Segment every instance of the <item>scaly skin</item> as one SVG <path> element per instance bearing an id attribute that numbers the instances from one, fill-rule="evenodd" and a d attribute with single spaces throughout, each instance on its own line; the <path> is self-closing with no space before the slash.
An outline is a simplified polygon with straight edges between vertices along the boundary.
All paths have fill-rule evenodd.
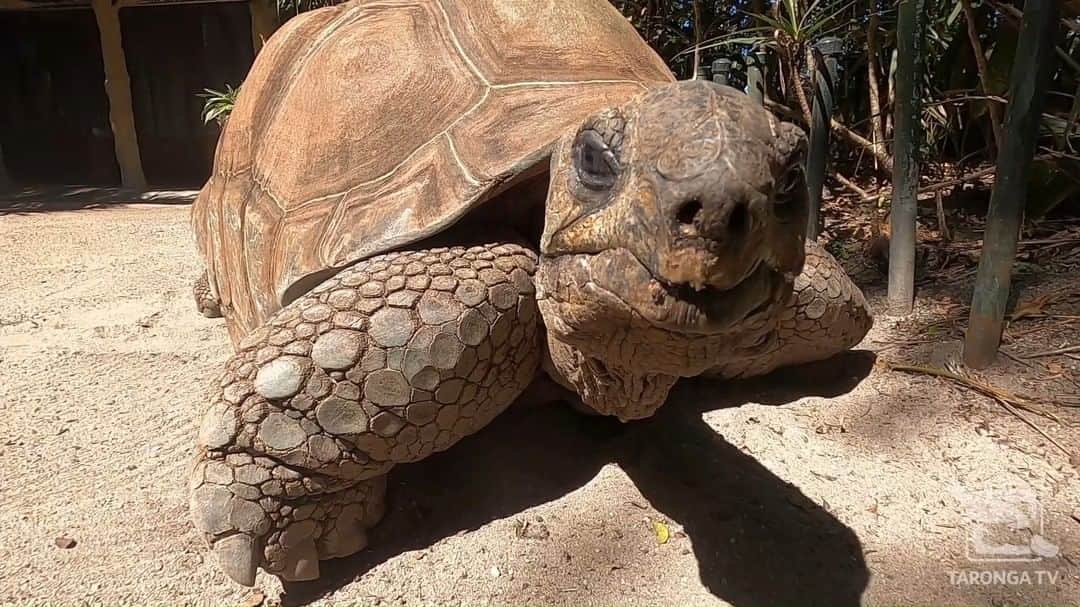
<path id="1" fill-rule="evenodd" d="M 193 285 L 193 294 L 199 313 L 208 318 L 219 318 L 223 316 L 218 298 L 214 296 L 213 292 L 210 286 L 207 273 L 204 271 L 196 280 Z"/>
<path id="2" fill-rule="evenodd" d="M 378 521 L 383 511 L 384 474 L 395 464 L 416 461 L 448 447 L 487 424 L 517 398 L 535 376 L 541 352 L 532 275 L 535 269 L 536 254 L 518 245 L 506 244 L 390 253 L 366 260 L 336 275 L 274 316 L 267 324 L 243 340 L 237 353 L 227 364 L 219 389 L 201 424 L 198 455 L 190 477 L 192 517 L 211 545 L 223 570 L 239 583 L 251 585 L 258 565 L 288 581 L 318 578 L 318 560 L 350 555 L 366 545 L 366 530 Z"/>
<path id="3" fill-rule="evenodd" d="M 544 369 L 595 411 L 629 421 L 654 414 L 679 378 L 707 374 L 736 378 L 763 373 L 779 366 L 826 358 L 859 342 L 872 322 L 863 297 L 830 255 L 813 243 L 805 243 L 804 134 L 732 89 L 695 80 L 654 88 L 626 105 L 596 113 L 553 147 L 540 256 L 519 245 L 505 244 L 395 252 L 360 261 L 293 302 L 243 339 L 202 422 L 199 451 L 191 477 L 192 517 L 211 545 L 223 570 L 240 583 L 251 584 L 258 566 L 289 581 L 318 577 L 318 560 L 351 554 L 366 545 L 366 531 L 382 516 L 385 475 L 396 463 L 417 461 L 482 428 L 522 393 L 544 357 Z M 509 196 L 490 205 L 516 203 Z"/>

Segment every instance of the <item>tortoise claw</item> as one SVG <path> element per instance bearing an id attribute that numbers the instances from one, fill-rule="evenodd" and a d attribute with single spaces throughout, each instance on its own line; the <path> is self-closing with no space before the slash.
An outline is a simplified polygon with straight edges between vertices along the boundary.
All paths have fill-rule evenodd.
<path id="1" fill-rule="evenodd" d="M 256 570 L 261 558 L 253 537 L 241 533 L 222 538 L 214 543 L 213 550 L 221 570 L 236 582 L 245 586 L 253 586 L 255 582 Z"/>
<path id="2" fill-rule="evenodd" d="M 314 538 L 309 537 L 298 544 L 288 549 L 287 558 L 283 570 L 277 574 L 284 580 L 294 582 L 315 580 L 320 576 L 319 557 Z"/>

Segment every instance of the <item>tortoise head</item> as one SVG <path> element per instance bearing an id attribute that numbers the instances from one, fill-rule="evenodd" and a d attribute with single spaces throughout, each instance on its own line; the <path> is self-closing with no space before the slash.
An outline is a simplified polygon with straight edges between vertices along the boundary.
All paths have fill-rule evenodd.
<path id="1" fill-rule="evenodd" d="M 641 324 L 678 342 L 737 333 L 771 315 L 788 295 L 803 264 L 806 210 L 803 166 L 806 146 L 805 135 L 796 126 L 781 122 L 753 100 L 731 88 L 703 81 L 688 81 L 652 89 L 622 107 L 609 108 L 590 117 L 555 147 L 541 250 L 546 268 L 539 277 L 541 296 L 561 305 L 543 307 L 566 332 L 583 323 Z M 704 360 L 681 360 L 667 347 L 663 371 L 682 377 L 702 373 Z"/>

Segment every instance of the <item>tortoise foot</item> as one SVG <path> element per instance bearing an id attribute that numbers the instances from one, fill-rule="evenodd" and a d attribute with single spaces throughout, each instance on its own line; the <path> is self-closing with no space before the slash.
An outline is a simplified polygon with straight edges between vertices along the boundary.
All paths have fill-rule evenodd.
<path id="1" fill-rule="evenodd" d="M 202 453 L 193 470 L 190 507 L 196 527 L 206 536 L 220 569 L 239 584 L 252 586 L 259 566 L 286 581 L 304 581 L 319 578 L 319 560 L 350 556 L 367 546 L 367 530 L 380 520 L 384 512 L 385 475 L 357 482 L 346 488 L 326 493 L 318 492 L 328 483 L 317 475 L 300 472 L 267 458 L 238 453 L 224 455 Z"/>
<path id="2" fill-rule="evenodd" d="M 223 316 L 218 298 L 213 293 L 210 287 L 207 273 L 203 272 L 195 281 L 193 287 L 193 294 L 199 313 L 208 318 L 219 318 Z"/>

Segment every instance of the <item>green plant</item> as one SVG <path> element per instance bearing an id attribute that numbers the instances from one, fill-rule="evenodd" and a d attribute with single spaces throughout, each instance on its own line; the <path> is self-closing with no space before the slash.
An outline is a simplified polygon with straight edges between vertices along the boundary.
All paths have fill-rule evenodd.
<path id="1" fill-rule="evenodd" d="M 240 88 L 226 84 L 224 92 L 207 88 L 197 96 L 205 100 L 201 116 L 205 125 L 215 120 L 221 127 L 226 122 L 234 107 Z"/>

